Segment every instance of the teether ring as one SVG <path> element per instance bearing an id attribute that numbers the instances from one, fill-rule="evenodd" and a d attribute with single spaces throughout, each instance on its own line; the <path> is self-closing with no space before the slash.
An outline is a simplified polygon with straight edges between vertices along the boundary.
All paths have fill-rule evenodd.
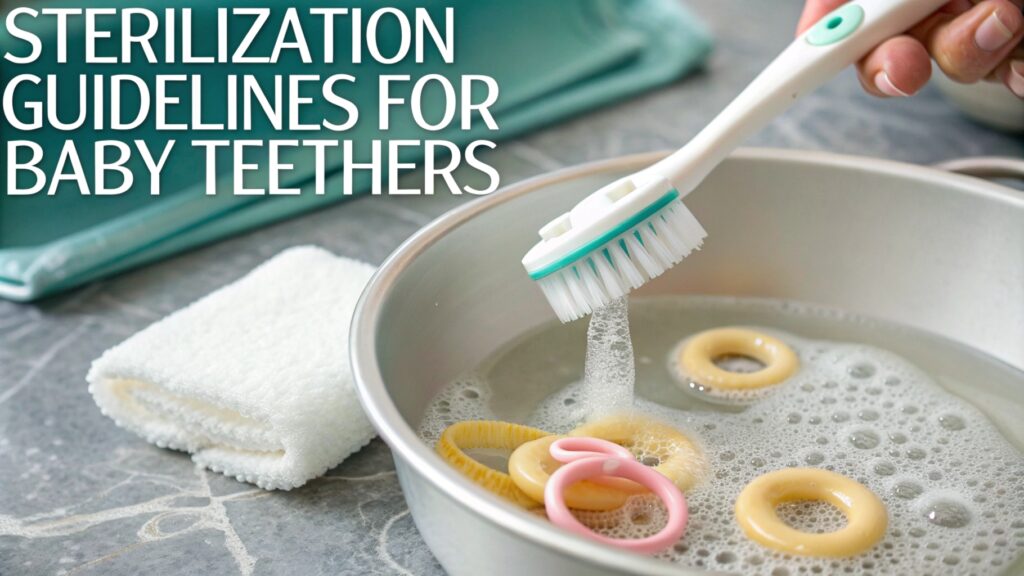
<path id="1" fill-rule="evenodd" d="M 482 448 L 502 449 L 511 451 L 526 443 L 550 435 L 541 430 L 511 423 L 496 421 L 462 421 L 454 424 L 445 429 L 438 441 L 436 447 L 437 453 L 474 482 L 492 492 L 521 506 L 528 508 L 536 507 L 544 498 L 535 499 L 520 490 L 509 475 L 484 465 L 465 453 L 463 449 Z"/>
<path id="2" fill-rule="evenodd" d="M 622 414 L 601 419 L 581 426 L 569 433 L 571 437 L 584 436 L 606 440 L 628 449 L 645 444 L 657 447 L 656 451 L 651 455 L 659 460 L 652 468 L 670 480 L 681 490 L 688 490 L 697 482 L 703 469 L 703 459 L 700 452 L 690 440 L 675 428 L 643 416 L 631 414 Z M 633 454 L 637 450 L 629 450 Z"/>
<path id="3" fill-rule="evenodd" d="M 544 502 L 544 490 L 552 473 L 568 460 L 556 460 L 552 453 L 552 444 L 559 440 L 582 440 L 582 439 L 557 436 L 547 436 L 524 444 L 515 450 L 510 457 L 508 465 L 509 473 L 516 486 L 530 497 L 540 502 Z M 564 499 L 571 509 L 598 511 L 613 510 L 621 507 L 631 495 L 646 493 L 647 489 L 632 481 L 620 478 L 604 477 L 572 484 L 564 492 Z M 608 451 L 603 454 L 632 458 L 631 453 L 627 449 L 609 442 L 605 442 Z M 566 450 L 563 442 L 560 454 L 568 458 L 581 453 Z M 602 455 L 594 451 L 591 456 Z M 569 443 L 570 448 L 578 445 Z"/>
<path id="4" fill-rule="evenodd" d="M 551 522 L 567 530 L 605 544 L 641 553 L 655 553 L 671 546 L 681 538 L 685 531 L 688 518 L 686 500 L 681 491 L 667 478 L 630 457 L 623 457 L 606 442 L 593 438 L 562 438 L 552 444 L 551 455 L 565 464 L 551 475 L 544 492 L 547 515 Z M 655 535 L 638 539 L 615 539 L 594 532 L 578 521 L 572 514 L 563 496 L 566 489 L 580 481 L 598 478 L 605 476 L 624 478 L 639 483 L 658 495 L 668 510 L 668 520 L 664 528 Z"/>
<path id="5" fill-rule="evenodd" d="M 793 374 L 800 365 L 797 357 L 790 347 L 780 340 L 767 334 L 744 328 L 718 328 L 702 332 L 692 337 L 683 347 L 679 354 L 678 361 L 684 374 L 700 385 L 719 390 L 743 390 L 761 388 L 778 384 Z M 714 359 L 724 355 L 741 355 L 753 358 L 765 365 L 763 369 L 750 373 L 731 372 L 715 366 Z"/>
<path id="6" fill-rule="evenodd" d="M 864 486 L 849 478 L 827 470 L 807 468 L 791 468 L 776 471 L 760 476 L 746 486 L 737 499 L 735 507 L 736 519 L 748 537 L 762 545 L 789 554 L 822 557 L 845 557 L 858 554 L 872 547 L 884 535 L 888 521 L 886 508 L 877 496 Z M 835 532 L 816 534 L 799 531 L 784 523 L 775 512 L 780 504 L 803 500 L 824 501 L 836 507 L 846 516 L 847 526 Z"/>
<path id="7" fill-rule="evenodd" d="M 633 458 L 633 454 L 627 449 L 615 443 L 597 438 L 583 437 L 576 436 L 557 439 L 551 444 L 550 449 L 551 456 L 556 460 L 563 463 L 567 463 L 586 458 L 600 456 L 612 456 L 629 459 Z"/>

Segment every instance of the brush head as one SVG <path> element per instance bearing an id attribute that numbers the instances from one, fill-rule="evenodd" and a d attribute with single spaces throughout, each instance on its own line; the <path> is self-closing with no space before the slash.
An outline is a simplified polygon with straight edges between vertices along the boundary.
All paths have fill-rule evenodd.
<path id="1" fill-rule="evenodd" d="M 590 195 L 568 212 L 557 217 L 540 230 L 541 241 L 526 254 L 522 265 L 541 288 L 562 323 L 580 318 L 637 288 L 679 262 L 702 244 L 706 232 L 681 201 L 681 196 L 668 181 L 659 178 L 639 182 L 635 175 L 615 182 Z"/>

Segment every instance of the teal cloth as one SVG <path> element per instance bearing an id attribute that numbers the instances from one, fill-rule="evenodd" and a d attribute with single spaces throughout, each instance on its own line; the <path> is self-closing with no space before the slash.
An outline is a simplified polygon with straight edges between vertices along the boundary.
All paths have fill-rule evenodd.
<path id="1" fill-rule="evenodd" d="M 328 137 L 366 142 L 375 138 L 444 139 L 463 144 L 478 138 L 506 138 L 676 79 L 700 65 L 710 50 L 710 40 L 701 24 L 676 0 L 447 0 L 395 3 L 402 8 L 421 4 L 432 10 L 454 5 L 456 16 L 455 64 L 444 64 L 438 57 L 423 64 L 301 65 L 297 58 L 272 66 L 203 65 L 203 91 L 213 103 L 222 102 L 226 74 L 332 74 L 346 71 L 360 79 L 358 92 L 343 94 L 360 106 L 361 121 L 345 134 L 275 132 L 268 126 L 255 126 L 244 138 L 261 139 Z M 150 122 L 134 132 L 112 134 L 82 130 L 73 134 L 87 170 L 92 164 L 92 140 L 111 138 L 125 140 L 144 139 L 158 154 L 167 139 L 177 139 L 157 197 L 150 196 L 146 172 L 136 158 L 131 165 L 136 176 L 133 190 L 117 197 L 83 197 L 73 188 L 48 196 L 0 196 L 0 298 L 29 301 L 281 219 L 294 216 L 343 199 L 339 175 L 328 177 L 326 195 L 312 194 L 312 158 L 301 154 L 282 160 L 297 165 L 282 186 L 302 188 L 301 196 L 232 196 L 229 180 L 219 179 L 217 196 L 204 195 L 202 150 L 192 150 L 188 140 L 238 137 L 239 133 L 157 133 Z M 376 128 L 376 75 L 406 73 L 415 78 L 429 73 L 491 75 L 501 87 L 501 96 L 493 109 L 499 132 L 450 130 L 427 135 L 404 115 L 393 117 L 391 130 L 384 137 Z M 196 67 L 135 65 L 103 67 L 72 62 L 63 66 L 46 63 L 53 60 L 52 52 L 30 67 L 0 66 L 0 79 L 5 85 L 15 73 L 107 74 L 128 72 L 144 77 L 158 73 L 196 73 Z M 48 153 L 42 168 L 52 174 L 60 144 L 70 134 L 51 130 L 23 136 L 43 144 Z M 153 8 L 193 6 L 198 20 L 204 10 L 211 13 L 219 3 L 181 0 L 143 0 L 132 5 Z M 278 18 L 293 0 L 263 0 Z M 369 190 L 369 174 L 357 171 L 354 189 Z M 319 27 L 306 26 L 307 41 L 314 46 L 322 40 L 311 33 Z M 346 2 L 372 10 L 377 1 Z M 33 31 L 43 37 L 54 32 L 39 24 Z M 344 45 L 348 31 L 341 27 L 335 42 Z M 212 37 L 205 51 L 201 45 L 198 54 L 214 53 Z M 207 121 L 217 121 L 219 112 L 214 109 Z M 230 163 L 222 158 L 218 168 L 230 168 Z M 0 134 L 12 134 L 5 122 Z M 0 35 L 0 46 L 12 40 Z M 319 113 L 314 103 L 310 119 Z"/>

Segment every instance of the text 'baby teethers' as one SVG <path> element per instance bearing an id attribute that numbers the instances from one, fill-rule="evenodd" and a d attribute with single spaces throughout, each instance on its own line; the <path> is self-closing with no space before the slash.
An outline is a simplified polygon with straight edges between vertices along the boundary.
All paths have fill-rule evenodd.
<path id="1" fill-rule="evenodd" d="M 655 553 L 670 547 L 681 538 L 685 531 L 688 518 L 686 499 L 680 490 L 668 479 L 649 467 L 638 462 L 619 445 L 595 438 L 574 437 L 556 440 L 551 446 L 551 457 L 565 464 L 551 475 L 544 492 L 547 516 L 555 524 L 570 531 L 605 544 L 641 553 Z M 564 498 L 564 494 L 567 488 L 583 480 L 593 480 L 608 476 L 627 479 L 643 485 L 660 498 L 668 511 L 668 520 L 660 532 L 648 537 L 636 539 L 615 539 L 593 532 L 573 516 Z"/>

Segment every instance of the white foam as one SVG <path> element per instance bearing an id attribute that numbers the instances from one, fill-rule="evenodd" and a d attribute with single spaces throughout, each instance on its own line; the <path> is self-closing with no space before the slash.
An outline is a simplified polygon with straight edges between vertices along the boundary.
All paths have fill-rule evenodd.
<path id="1" fill-rule="evenodd" d="M 633 402 L 635 378 L 634 353 L 629 328 L 627 297 L 623 296 L 594 311 L 588 326 L 585 368 L 583 386 L 577 398 L 585 411 L 585 415 L 590 418 L 598 417 L 630 408 Z"/>
<path id="2" fill-rule="evenodd" d="M 691 519 L 684 539 L 660 558 L 688 566 L 749 574 L 779 575 L 830 574 L 987 574 L 1005 571 L 1024 554 L 1024 458 L 975 407 L 943 390 L 928 375 L 896 355 L 870 346 L 807 340 L 776 330 L 767 330 L 790 344 L 801 359 L 801 369 L 792 378 L 736 410 L 697 407 L 681 411 L 638 398 L 635 409 L 683 430 L 703 448 L 710 469 L 707 478 L 687 494 Z M 734 499 L 748 482 L 767 471 L 796 466 L 811 466 L 833 470 L 862 482 L 885 502 L 891 520 L 884 540 L 872 550 L 848 560 L 792 557 L 766 549 L 747 539 L 733 519 Z M 488 379 L 478 375 L 455 382 L 441 393 L 429 409 L 420 434 L 431 443 L 448 422 L 493 417 Z M 665 521 L 660 505 L 650 497 L 633 497 L 620 511 L 579 513 L 579 518 L 601 532 L 618 537 L 639 537 L 656 532 Z M 567 432 L 585 419 L 588 385 L 576 380 L 542 401 L 524 422 L 552 432 Z M 815 533 L 843 527 L 845 520 L 832 506 L 804 502 L 779 508 L 780 517 L 797 527 Z M 462 396 L 467 388 L 479 392 L 475 399 Z"/>

